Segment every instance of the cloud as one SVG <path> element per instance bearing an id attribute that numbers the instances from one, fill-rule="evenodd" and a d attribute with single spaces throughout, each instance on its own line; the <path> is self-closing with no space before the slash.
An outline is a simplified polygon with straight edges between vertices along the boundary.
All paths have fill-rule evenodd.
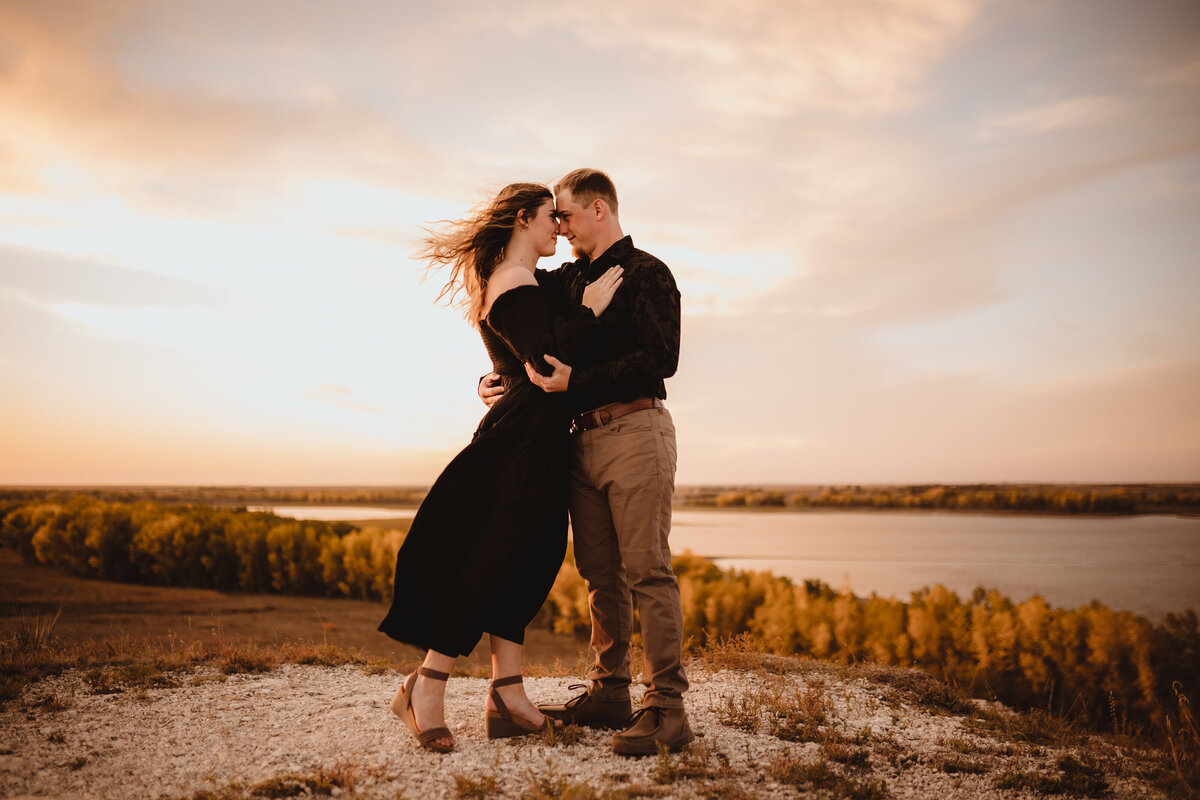
<path id="1" fill-rule="evenodd" d="M 222 91 L 218 85 L 173 86 L 126 73 L 110 48 L 116 31 L 138 20 L 130 4 L 92 4 L 86 13 L 59 15 L 34 5 L 6 5 L 0 11 L 0 22 L 9 56 L 0 74 L 0 119 L 0 151 L 15 154 L 0 172 L 8 186 L 36 184 L 52 191 L 43 174 L 47 168 L 76 164 L 91 185 L 118 189 L 127 198 L 183 211 L 229 209 L 231 203 L 253 209 L 286 176 L 354 175 L 363 180 L 388 181 L 395 185 L 420 185 L 440 161 L 440 152 L 420 144 L 383 116 L 352 97 L 328 88 L 284 96 L 244 97 Z M 16 158 L 25 162 L 20 169 L 11 165 Z M 160 180 L 164 170 L 170 171 L 170 181 Z"/>
<path id="2" fill-rule="evenodd" d="M 1148 85 L 1160 87 L 1178 87 L 1194 90 L 1200 87 L 1200 45 L 1197 45 L 1181 60 L 1149 75 L 1145 80 Z"/>
<path id="3" fill-rule="evenodd" d="M 357 399 L 357 393 L 349 387 L 341 384 L 326 384 L 309 387 L 303 391 L 303 397 L 314 402 L 320 403 L 360 413 L 393 418 L 405 418 L 397 410 L 366 402 Z"/>
<path id="4" fill-rule="evenodd" d="M 42 305 L 69 303 L 93 304 L 119 308 L 133 308 L 147 306 L 174 307 L 194 305 L 219 306 L 230 298 L 224 289 L 169 276 L 105 264 L 97 261 L 71 257 L 50 251 L 0 244 L 0 285 L 19 290 L 32 300 Z"/>
<path id="5" fill-rule="evenodd" d="M 981 4 L 967 0 L 876 2 L 872 0 L 831 4 L 816 1 L 784 3 L 760 0 L 732 5 L 714 0 L 649 3 L 623 2 L 589 6 L 562 6 L 537 26 L 574 37 L 589 51 L 621 54 L 618 59 L 644 63 L 672 75 L 686 74 L 690 80 L 679 82 L 678 89 L 693 96 L 707 112 L 726 117 L 779 117 L 814 110 L 870 115 L 892 112 L 912 104 L 919 96 L 920 79 L 972 22 Z M 493 20 L 511 30 L 530 22 L 517 20 L 505 8 L 503 20 Z"/>
<path id="6" fill-rule="evenodd" d="M 1090 96 L 1073 98 L 987 117 L 981 124 L 978 135 L 981 140 L 988 140 L 1010 135 L 1036 135 L 1074 128 L 1095 126 L 1110 121 L 1123 112 L 1123 104 L 1112 96 Z"/>

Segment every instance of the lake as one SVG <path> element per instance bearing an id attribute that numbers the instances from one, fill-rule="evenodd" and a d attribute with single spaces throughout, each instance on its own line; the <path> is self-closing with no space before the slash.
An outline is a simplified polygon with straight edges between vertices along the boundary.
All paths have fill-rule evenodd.
<path id="1" fill-rule="evenodd" d="M 416 508 L 396 508 L 356 506 L 276 505 L 274 506 L 248 506 L 246 510 L 254 512 L 271 512 L 281 516 L 299 519 L 322 521 L 354 521 L 396 519 L 412 519 L 416 512 Z"/>
<path id="2" fill-rule="evenodd" d="M 813 577 L 838 588 L 848 584 L 856 594 L 903 598 L 922 587 L 941 584 L 967 598 L 977 586 L 994 588 L 1018 603 L 1037 593 L 1054 606 L 1077 607 L 1096 600 L 1114 609 L 1128 610 L 1154 618 L 1188 608 L 1200 610 L 1200 519 L 1155 515 L 1124 517 L 1072 517 L 893 511 L 749 511 L 681 508 L 674 511 L 671 548 L 677 554 L 687 550 L 714 559 L 721 567 L 770 571 L 798 582 Z M 308 519 L 352 520 L 412 517 L 413 510 L 353 507 L 279 506 L 257 508 Z"/>

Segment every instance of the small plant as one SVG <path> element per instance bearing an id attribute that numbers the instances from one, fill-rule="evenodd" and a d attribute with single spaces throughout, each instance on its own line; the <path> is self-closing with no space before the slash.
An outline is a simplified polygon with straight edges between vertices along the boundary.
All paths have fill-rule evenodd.
<path id="1" fill-rule="evenodd" d="M 575 783 L 551 769 L 548 775 L 540 776 L 530 773 L 530 786 L 521 796 L 521 800 L 601 800 L 601 797 L 595 789 L 585 783 Z"/>
<path id="2" fill-rule="evenodd" d="M 1184 692 L 1180 683 L 1176 681 L 1172 686 L 1179 710 L 1177 722 L 1172 722 L 1170 714 L 1165 714 L 1163 718 L 1166 736 L 1167 748 L 1176 779 L 1191 797 L 1200 797 L 1197 787 L 1200 783 L 1200 728 L 1191 709 L 1190 700 Z"/>
<path id="3" fill-rule="evenodd" d="M 672 754 L 664 747 L 660 746 L 652 777 L 655 783 L 670 785 L 682 779 L 711 778 L 721 778 L 733 776 L 734 770 L 730 767 L 728 755 L 704 743 L 693 743 L 677 754 Z"/>
<path id="4" fill-rule="evenodd" d="M 717 717 L 720 724 L 751 734 L 757 733 L 764 715 L 764 706 L 762 694 L 756 691 L 752 691 L 733 696 L 726 696 L 723 701 L 716 709 Z"/>
<path id="5" fill-rule="evenodd" d="M 14 637 L 15 646 L 18 652 L 31 653 L 42 649 L 47 644 L 61 614 L 61 606 L 52 614 L 47 614 L 18 605 L 12 609 L 12 615 L 16 621 L 16 627 Z"/>
<path id="6" fill-rule="evenodd" d="M 955 756 L 938 755 L 931 759 L 930 766 L 937 770 L 947 774 L 982 774 L 989 771 L 987 766 L 971 760 Z"/>
<path id="7" fill-rule="evenodd" d="M 870 754 L 866 749 L 854 746 L 846 742 L 836 741 L 827 741 L 821 745 L 821 752 L 830 760 L 851 767 L 865 767 L 870 765 Z"/>
<path id="8" fill-rule="evenodd" d="M 239 645 L 225 649 L 219 662 L 219 669 L 227 675 L 241 673 L 256 673 L 267 672 L 277 665 L 278 659 L 275 654 L 261 650 L 252 645 Z"/>
<path id="9" fill-rule="evenodd" d="M 757 795 L 731 781 L 721 783 L 705 784 L 697 787 L 697 793 L 706 800 L 757 800 Z"/>
<path id="10" fill-rule="evenodd" d="M 769 763 L 767 767 L 768 776 L 780 783 L 795 786 L 800 789 L 809 788 L 827 791 L 836 800 L 883 800 L 890 796 L 885 781 L 859 780 L 845 776 L 832 769 L 826 761 L 809 761 L 793 756 L 783 756 Z"/>
<path id="11" fill-rule="evenodd" d="M 561 727 L 547 726 L 540 735 L 542 743 L 550 747 L 571 747 L 582 741 L 585 735 L 584 729 L 576 724 L 569 724 Z"/>
<path id="12" fill-rule="evenodd" d="M 96 668 L 85 673 L 84 681 L 90 686 L 93 694 L 112 694 L 120 692 L 127 688 L 172 688 L 178 685 L 161 662 L 152 660 L 136 662 L 119 666 Z"/>
<path id="13" fill-rule="evenodd" d="M 394 672 L 389 660 L 383 659 L 370 661 L 361 668 L 364 674 L 372 676 L 386 674 Z"/>
<path id="14" fill-rule="evenodd" d="M 333 785 L 329 780 L 318 775 L 308 776 L 289 774 L 268 779 L 255 784 L 249 789 L 249 793 L 252 797 L 275 798 L 290 798 L 298 794 L 319 795 L 332 795 Z"/>
<path id="15" fill-rule="evenodd" d="M 83 768 L 88 762 L 88 758 L 80 756 L 82 757 L 77 757 L 70 760 L 67 765 L 71 771 L 77 771 Z"/>
<path id="16" fill-rule="evenodd" d="M 822 731 L 822 727 L 829 723 L 829 708 L 827 699 L 823 691 L 817 686 L 810 687 L 774 697 L 767 705 L 765 710 L 770 720 L 771 734 L 786 741 L 798 742 L 823 741 L 831 737 L 832 731 Z"/>
<path id="17" fill-rule="evenodd" d="M 1067 794 L 1079 797 L 1099 798 L 1107 796 L 1110 792 L 1108 783 L 1100 769 L 1092 765 L 1083 763 L 1072 755 L 1065 755 L 1057 763 L 1059 775 L 1048 775 L 1043 773 L 1008 770 L 996 777 L 993 784 L 998 788 L 1007 790 L 1018 789 L 1026 789 L 1042 794 Z"/>
<path id="18" fill-rule="evenodd" d="M 475 798 L 482 800 L 498 790 L 498 779 L 493 775 L 485 775 L 478 778 L 472 778 L 462 774 L 456 773 L 452 775 L 459 798 Z"/>
<path id="19" fill-rule="evenodd" d="M 29 704 L 29 710 L 38 709 L 53 713 L 62 711 L 71 707 L 72 703 L 71 695 L 53 694 L 47 695 Z"/>
<path id="20" fill-rule="evenodd" d="M 65 735 L 60 731 L 53 731 L 47 737 L 49 742 L 56 744 L 64 744 L 66 741 Z"/>

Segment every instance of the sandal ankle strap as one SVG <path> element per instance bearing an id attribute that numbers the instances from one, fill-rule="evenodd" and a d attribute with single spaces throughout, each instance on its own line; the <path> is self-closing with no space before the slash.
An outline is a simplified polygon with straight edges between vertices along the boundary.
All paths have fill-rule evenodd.
<path id="1" fill-rule="evenodd" d="M 442 681 L 447 681 L 449 676 L 448 673 L 437 671 L 423 666 L 418 669 L 419 674 L 431 679 Z"/>
<path id="2" fill-rule="evenodd" d="M 492 686 L 497 687 L 520 684 L 523 682 L 523 676 L 519 674 L 500 678 L 492 680 Z"/>

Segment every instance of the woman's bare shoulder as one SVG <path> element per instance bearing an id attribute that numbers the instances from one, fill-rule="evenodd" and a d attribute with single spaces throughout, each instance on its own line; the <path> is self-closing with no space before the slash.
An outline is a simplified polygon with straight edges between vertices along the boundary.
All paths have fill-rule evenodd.
<path id="1" fill-rule="evenodd" d="M 491 306 L 500 295 L 509 290 L 524 285 L 538 285 L 533 273 L 521 266 L 508 267 L 501 265 L 493 273 L 488 282 L 485 294 L 483 312 L 485 317 L 490 310 Z"/>

